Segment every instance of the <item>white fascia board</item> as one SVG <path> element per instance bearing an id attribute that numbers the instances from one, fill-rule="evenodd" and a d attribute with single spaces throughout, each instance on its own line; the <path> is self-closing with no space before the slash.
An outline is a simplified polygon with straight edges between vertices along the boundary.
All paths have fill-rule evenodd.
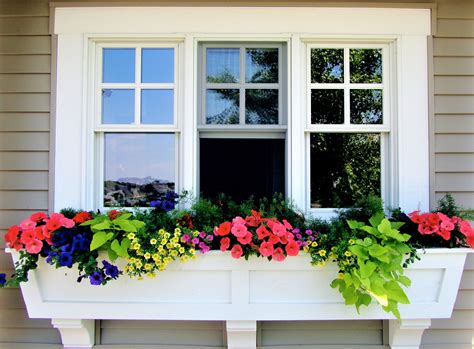
<path id="1" fill-rule="evenodd" d="M 71 7 L 61 8 L 57 7 L 55 13 L 54 34 L 92 33 L 97 34 L 113 33 L 128 34 L 158 34 L 191 33 L 222 34 L 230 33 L 249 34 L 264 34 L 289 33 L 332 35 L 350 34 L 357 35 L 431 35 L 431 9 L 381 8 L 330 8 L 308 7 L 146 7 Z"/>

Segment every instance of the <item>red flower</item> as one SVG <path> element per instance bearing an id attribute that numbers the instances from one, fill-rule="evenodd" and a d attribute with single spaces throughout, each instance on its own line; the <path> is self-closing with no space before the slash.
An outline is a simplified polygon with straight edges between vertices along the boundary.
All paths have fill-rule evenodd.
<path id="1" fill-rule="evenodd" d="M 242 237 L 238 237 L 237 240 L 243 245 L 249 244 L 252 240 L 252 233 L 248 232 L 247 233 L 246 235 Z"/>
<path id="2" fill-rule="evenodd" d="M 110 220 L 113 220 L 117 218 L 117 217 L 122 213 L 116 210 L 112 210 L 108 212 L 108 216 Z"/>
<path id="3" fill-rule="evenodd" d="M 36 238 L 40 240 L 44 240 L 45 238 L 44 234 L 43 233 L 44 230 L 43 229 L 44 226 L 39 226 L 34 229 L 35 235 Z"/>
<path id="4" fill-rule="evenodd" d="M 247 225 L 251 227 L 257 227 L 261 222 L 262 221 L 260 213 L 254 210 L 251 211 L 252 215 L 251 216 L 247 216 L 245 220 Z"/>
<path id="5" fill-rule="evenodd" d="M 91 215 L 90 213 L 86 211 L 82 211 L 75 215 L 72 220 L 77 224 L 80 224 L 87 221 L 92 219 Z"/>
<path id="6" fill-rule="evenodd" d="M 35 254 L 39 253 L 41 251 L 43 244 L 40 240 L 36 239 L 31 239 L 26 245 L 26 249 L 28 253 Z"/>
<path id="7" fill-rule="evenodd" d="M 441 236 L 444 240 L 449 240 L 451 236 L 450 231 L 445 229 L 440 229 L 437 231 L 437 235 Z"/>
<path id="8" fill-rule="evenodd" d="M 13 247 L 19 243 L 19 236 L 20 230 L 18 226 L 14 225 L 7 230 L 7 232 L 4 237 L 5 242 L 6 242 L 9 247 L 17 249 L 16 247 Z"/>
<path id="9" fill-rule="evenodd" d="M 34 229 L 30 229 L 28 230 L 24 230 L 21 235 L 20 241 L 24 244 L 26 244 L 30 243 L 33 239 L 37 240 L 35 231 Z"/>
<path id="10" fill-rule="evenodd" d="M 299 246 L 296 241 L 292 240 L 291 239 L 285 247 L 286 252 L 288 256 L 294 256 L 298 255 L 299 251 Z"/>
<path id="11" fill-rule="evenodd" d="M 37 223 L 38 222 L 48 219 L 48 217 L 45 213 L 41 212 L 36 212 L 38 213 L 35 213 L 30 216 L 30 220 Z"/>
<path id="12" fill-rule="evenodd" d="M 279 247 L 275 249 L 273 253 L 272 258 L 276 260 L 277 261 L 284 261 L 286 257 L 284 254 L 283 250 Z"/>
<path id="13" fill-rule="evenodd" d="M 50 232 L 51 232 L 55 231 L 61 227 L 61 222 L 56 218 L 50 218 L 52 219 L 48 220 L 45 226 L 46 229 Z"/>
<path id="14" fill-rule="evenodd" d="M 227 237 L 225 237 L 220 240 L 220 250 L 224 252 L 225 251 L 229 248 L 230 244 L 230 239 Z"/>
<path id="15" fill-rule="evenodd" d="M 282 221 L 286 229 L 291 230 L 293 230 L 293 228 L 289 222 L 287 220 L 283 219 L 283 221 Z"/>
<path id="16" fill-rule="evenodd" d="M 272 244 L 276 244 L 280 242 L 280 238 L 278 236 L 274 235 L 270 235 L 269 240 L 268 238 L 268 242 Z"/>
<path id="17" fill-rule="evenodd" d="M 266 237 L 270 235 L 270 233 L 263 224 L 258 228 L 257 228 L 256 232 L 259 240 L 263 240 Z"/>
<path id="18" fill-rule="evenodd" d="M 466 237 L 466 242 L 468 245 L 469 246 L 474 249 L 474 234 Z"/>
<path id="19" fill-rule="evenodd" d="M 231 230 L 232 224 L 231 222 L 224 222 L 219 225 L 219 227 L 216 227 L 214 231 L 215 234 L 221 236 L 225 236 L 229 234 Z"/>
<path id="20" fill-rule="evenodd" d="M 243 252 L 242 247 L 239 245 L 234 245 L 231 251 L 231 253 L 232 257 L 238 259 L 242 256 Z"/>
<path id="21" fill-rule="evenodd" d="M 248 231 L 247 227 L 243 224 L 238 223 L 234 223 L 231 230 L 232 234 L 237 237 L 244 237 L 248 232 Z"/>
<path id="22" fill-rule="evenodd" d="M 287 232 L 285 226 L 282 224 L 278 222 L 272 222 L 271 226 L 269 225 L 272 231 L 275 235 L 280 236 L 286 235 Z"/>
<path id="23" fill-rule="evenodd" d="M 268 242 L 262 242 L 262 243 L 260 246 L 259 251 L 262 256 L 267 257 L 272 255 L 274 251 L 274 246 Z"/>
<path id="24" fill-rule="evenodd" d="M 20 223 L 20 227 L 22 230 L 33 229 L 36 227 L 36 223 L 28 218 Z"/>
<path id="25" fill-rule="evenodd" d="M 467 237 L 470 236 L 474 235 L 474 231 L 469 222 L 467 221 L 461 221 L 460 224 L 459 229 L 461 233 Z"/>
<path id="26" fill-rule="evenodd" d="M 422 222 L 422 218 L 419 214 L 420 210 L 409 213 L 408 215 L 412 221 L 413 222 L 417 224 L 420 224 Z"/>

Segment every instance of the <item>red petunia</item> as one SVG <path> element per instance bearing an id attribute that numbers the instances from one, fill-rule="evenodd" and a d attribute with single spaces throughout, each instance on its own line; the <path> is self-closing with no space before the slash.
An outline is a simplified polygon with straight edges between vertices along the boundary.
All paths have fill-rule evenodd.
<path id="1" fill-rule="evenodd" d="M 272 255 L 274 251 L 274 247 L 271 243 L 267 242 L 262 242 L 259 249 L 260 254 L 265 257 L 268 257 Z"/>
<path id="2" fill-rule="evenodd" d="M 284 254 L 283 250 L 279 247 L 275 249 L 273 253 L 272 258 L 276 260 L 277 261 L 284 261 L 286 257 Z"/>
<path id="3" fill-rule="evenodd" d="M 248 232 L 247 233 L 246 235 L 242 237 L 238 237 L 237 239 L 242 245 L 246 245 L 250 243 L 252 240 L 252 233 Z"/>
<path id="4" fill-rule="evenodd" d="M 257 227 L 262 221 L 261 214 L 258 212 L 254 210 L 251 211 L 252 215 L 251 216 L 247 216 L 245 219 L 247 225 L 251 227 Z"/>
<path id="5" fill-rule="evenodd" d="M 278 236 L 274 235 L 270 235 L 268 241 L 268 242 L 272 244 L 276 244 L 280 242 L 280 238 Z"/>
<path id="6" fill-rule="evenodd" d="M 230 247 L 230 239 L 227 237 L 225 237 L 220 240 L 220 250 L 224 252 L 225 251 Z"/>
<path id="7" fill-rule="evenodd" d="M 243 252 L 242 247 L 239 245 L 234 245 L 231 250 L 231 254 L 233 258 L 238 259 L 242 256 Z"/>
<path id="8" fill-rule="evenodd" d="M 266 237 L 270 235 L 270 233 L 267 228 L 263 225 L 261 225 L 261 226 L 257 228 L 256 232 L 259 240 L 263 240 Z"/>
<path id="9" fill-rule="evenodd" d="M 82 211 L 75 215 L 72 220 L 77 224 L 80 224 L 87 221 L 92 219 L 91 215 L 90 213 L 86 211 Z"/>
<path id="10" fill-rule="evenodd" d="M 35 239 L 35 240 L 37 239 L 35 230 L 33 229 L 27 229 L 29 230 L 24 230 L 21 235 L 20 241 L 24 244 L 26 244 L 30 243 L 31 240 Z"/>
<path id="11" fill-rule="evenodd" d="M 18 226 L 14 225 L 8 229 L 6 235 L 5 233 L 4 239 L 8 246 L 16 249 L 16 247 L 13 247 L 19 243 L 19 236 L 20 230 Z"/>
<path id="12" fill-rule="evenodd" d="M 244 237 L 248 232 L 248 231 L 247 227 L 243 224 L 238 223 L 234 223 L 231 229 L 232 234 L 238 238 L 240 237 Z"/>
<path id="13" fill-rule="evenodd" d="M 36 213 L 35 213 L 30 216 L 30 220 L 37 223 L 44 220 L 48 219 L 48 215 L 42 212 L 38 212 Z"/>
<path id="14" fill-rule="evenodd" d="M 219 227 L 216 227 L 215 231 L 213 232 L 217 235 L 221 236 L 225 236 L 229 234 L 231 230 L 232 224 L 231 222 L 224 222 L 219 225 Z"/>

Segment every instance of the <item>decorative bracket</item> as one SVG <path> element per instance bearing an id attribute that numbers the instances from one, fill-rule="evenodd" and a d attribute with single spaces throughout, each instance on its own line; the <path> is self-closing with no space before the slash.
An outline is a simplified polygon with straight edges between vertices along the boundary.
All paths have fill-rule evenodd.
<path id="1" fill-rule="evenodd" d="M 414 319 L 412 320 L 401 320 L 400 322 L 396 320 L 389 320 L 389 344 L 391 349 L 419 349 L 424 331 L 431 326 L 431 319 Z"/>
<path id="2" fill-rule="evenodd" d="M 65 349 L 89 349 L 93 347 L 95 340 L 95 320 L 73 319 L 52 319 L 52 325 L 59 330 L 62 340 L 63 345 Z"/>
<path id="3" fill-rule="evenodd" d="M 256 349 L 256 334 L 257 326 L 256 321 L 236 321 L 226 321 L 227 337 L 227 341 L 228 349 Z"/>

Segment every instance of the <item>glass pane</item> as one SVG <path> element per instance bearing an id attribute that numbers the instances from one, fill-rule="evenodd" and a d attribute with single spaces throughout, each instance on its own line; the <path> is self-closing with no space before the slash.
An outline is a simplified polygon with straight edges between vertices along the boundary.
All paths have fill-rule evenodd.
<path id="1" fill-rule="evenodd" d="M 344 72 L 343 68 L 344 56 L 344 49 L 311 49 L 311 83 L 344 83 Z"/>
<path id="2" fill-rule="evenodd" d="M 102 81 L 105 83 L 131 83 L 135 82 L 135 49 L 129 48 L 103 48 L 103 77 Z"/>
<path id="3" fill-rule="evenodd" d="M 350 49 L 350 83 L 382 83 L 382 49 Z"/>
<path id="4" fill-rule="evenodd" d="M 239 89 L 216 89 L 214 90 L 207 90 L 206 101 L 206 124 L 239 124 Z"/>
<path id="5" fill-rule="evenodd" d="M 142 67 L 141 78 L 143 83 L 174 83 L 174 48 L 147 48 L 142 50 Z"/>
<path id="6" fill-rule="evenodd" d="M 311 124 L 344 124 L 344 89 L 313 89 L 311 92 Z"/>
<path id="7" fill-rule="evenodd" d="M 248 89 L 245 91 L 246 97 L 245 105 L 246 111 L 246 124 L 278 124 L 278 89 Z"/>
<path id="8" fill-rule="evenodd" d="M 135 91 L 131 89 L 104 89 L 102 92 L 102 124 L 130 124 L 134 123 L 135 106 Z"/>
<path id="9" fill-rule="evenodd" d="M 214 83 L 237 83 L 240 79 L 240 50 L 237 48 L 206 48 L 207 82 Z"/>
<path id="10" fill-rule="evenodd" d="M 174 118 L 174 91 L 165 89 L 155 90 L 151 89 L 147 89 L 141 91 L 141 124 L 173 124 Z"/>
<path id="11" fill-rule="evenodd" d="M 383 124 L 383 113 L 382 90 L 358 90 L 350 90 L 350 116 L 352 124 Z"/>
<path id="12" fill-rule="evenodd" d="M 251 49 L 246 49 L 246 82 L 255 83 L 278 83 L 278 48 L 253 48 Z"/>
<path id="13" fill-rule="evenodd" d="M 350 207 L 357 200 L 370 194 L 381 196 L 381 161 L 380 134 L 347 134 L 327 133 L 325 134 L 311 134 L 310 140 L 311 192 L 311 208 L 339 208 Z"/>
<path id="14" fill-rule="evenodd" d="M 109 207 L 119 206 L 126 207 L 138 206 L 143 207 L 150 207 L 150 201 L 159 199 L 166 192 L 175 190 L 175 134 L 131 133 L 106 133 L 105 137 L 104 206 Z"/>

